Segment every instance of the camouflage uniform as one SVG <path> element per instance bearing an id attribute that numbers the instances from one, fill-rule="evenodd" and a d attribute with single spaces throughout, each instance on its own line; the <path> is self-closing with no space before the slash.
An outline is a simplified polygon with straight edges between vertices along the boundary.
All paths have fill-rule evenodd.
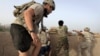
<path id="1" fill-rule="evenodd" d="M 89 32 L 85 31 L 81 33 L 84 35 L 82 40 L 79 44 L 78 49 L 78 56 L 82 56 L 83 54 L 82 53 L 84 49 L 85 56 L 91 56 L 92 41 L 94 40 L 93 35 Z"/>
<path id="2" fill-rule="evenodd" d="M 57 28 L 58 34 L 58 39 L 56 48 L 56 52 L 57 56 L 63 56 L 61 55 L 65 56 L 69 56 L 69 50 L 68 52 L 69 46 L 67 37 L 67 33 L 66 33 L 68 30 L 67 26 L 63 25 L 65 26 L 60 26 Z M 62 50 L 63 50 L 63 52 L 59 52 Z"/>
<path id="3" fill-rule="evenodd" d="M 47 32 L 45 32 L 41 30 L 41 31 L 38 35 L 39 38 L 42 44 L 42 46 L 40 51 L 39 56 L 42 56 L 46 54 L 47 50 L 47 43 L 48 39 Z"/>

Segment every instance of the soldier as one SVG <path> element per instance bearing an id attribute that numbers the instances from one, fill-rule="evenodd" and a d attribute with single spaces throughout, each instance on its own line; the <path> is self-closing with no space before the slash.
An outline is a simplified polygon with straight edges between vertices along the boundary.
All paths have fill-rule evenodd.
<path id="1" fill-rule="evenodd" d="M 66 25 L 62 25 L 64 24 L 64 21 L 63 20 L 59 20 L 58 25 L 60 26 L 57 28 L 58 34 L 58 38 L 59 38 L 57 43 L 57 47 L 56 54 L 60 55 L 58 54 L 62 48 L 64 51 L 65 52 L 61 53 L 61 55 L 60 56 L 62 55 L 67 56 L 69 56 L 69 49 L 68 51 L 69 47 L 67 35 L 68 33 L 68 29 Z"/>
<path id="2" fill-rule="evenodd" d="M 78 49 L 78 54 L 79 52 L 78 56 L 83 56 L 82 51 L 83 53 L 83 49 L 85 53 L 85 56 L 91 56 L 91 53 L 92 43 L 94 39 L 94 37 L 92 33 L 91 35 L 90 28 L 86 27 L 85 29 L 84 27 L 84 32 L 75 30 L 72 31 L 79 33 L 78 34 L 82 36 L 81 41 L 79 44 Z"/>
<path id="3" fill-rule="evenodd" d="M 36 3 L 32 5 L 24 11 L 22 13 L 23 17 L 19 18 L 21 17 L 16 17 L 15 21 L 11 24 L 11 26 L 10 30 L 13 42 L 16 49 L 18 50 L 19 56 L 28 56 L 28 51 L 30 48 L 31 44 L 34 44 L 34 48 L 31 56 L 38 56 L 39 52 L 41 48 L 41 43 L 37 35 L 39 26 L 39 24 L 43 19 L 43 17 L 47 17 L 47 15 L 49 15 L 54 9 L 55 11 L 55 4 L 53 0 L 44 0 L 43 5 L 39 3 L 36 2 Z"/>
<path id="4" fill-rule="evenodd" d="M 48 43 L 50 40 L 49 41 L 50 37 L 49 35 L 46 31 L 47 29 L 48 28 L 44 27 L 40 30 L 40 33 L 38 35 L 40 40 L 42 44 L 41 50 L 40 51 L 39 56 L 45 56 L 47 53 L 48 52 L 49 54 L 50 48 L 47 47 L 49 47 L 48 44 Z"/>

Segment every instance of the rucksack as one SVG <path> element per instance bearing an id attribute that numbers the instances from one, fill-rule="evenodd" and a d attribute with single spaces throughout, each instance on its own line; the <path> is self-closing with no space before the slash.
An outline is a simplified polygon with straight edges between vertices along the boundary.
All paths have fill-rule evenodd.
<path id="1" fill-rule="evenodd" d="M 16 17 L 22 17 L 22 15 L 23 11 L 27 9 L 29 7 L 35 3 L 37 3 L 35 1 L 32 1 L 25 3 L 19 6 L 14 6 L 15 10 L 13 11 L 13 15 Z"/>

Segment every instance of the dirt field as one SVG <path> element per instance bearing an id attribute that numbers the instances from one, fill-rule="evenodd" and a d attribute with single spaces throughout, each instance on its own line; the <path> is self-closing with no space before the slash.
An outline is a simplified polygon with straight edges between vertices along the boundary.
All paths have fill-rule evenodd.
<path id="1" fill-rule="evenodd" d="M 18 56 L 18 54 L 16 50 L 13 46 L 10 34 L 9 32 L 0 32 L 0 56 Z M 70 47 L 70 53 L 69 51 L 70 55 L 71 56 L 77 56 L 77 47 L 78 41 L 77 37 L 70 36 L 68 39 L 69 39 Z M 100 56 L 100 49 L 99 51 L 100 47 L 100 36 L 97 36 L 96 38 L 96 42 L 93 48 L 93 51 L 92 56 Z"/>
<path id="2" fill-rule="evenodd" d="M 13 46 L 10 34 L 9 32 L 0 32 L 0 56 L 17 56 L 18 54 L 14 47 Z"/>

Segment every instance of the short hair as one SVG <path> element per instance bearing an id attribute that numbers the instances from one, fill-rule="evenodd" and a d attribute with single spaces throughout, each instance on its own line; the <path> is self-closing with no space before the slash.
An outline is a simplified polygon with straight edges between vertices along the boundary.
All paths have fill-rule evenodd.
<path id="1" fill-rule="evenodd" d="M 58 22 L 59 26 L 63 26 L 64 22 L 63 20 L 59 20 Z"/>

